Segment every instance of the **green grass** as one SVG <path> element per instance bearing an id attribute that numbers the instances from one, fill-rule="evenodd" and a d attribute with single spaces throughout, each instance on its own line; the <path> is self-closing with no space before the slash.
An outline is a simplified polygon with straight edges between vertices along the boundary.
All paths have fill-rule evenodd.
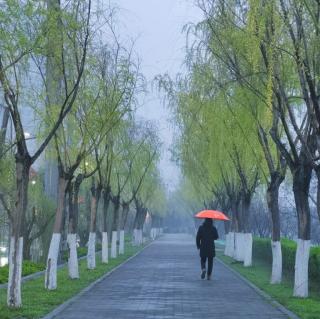
<path id="1" fill-rule="evenodd" d="M 25 318 L 40 318 L 67 300 L 75 295 L 94 281 L 112 269 L 117 266 L 142 249 L 142 247 L 134 247 L 127 244 L 125 254 L 115 259 L 110 259 L 108 264 L 102 264 L 100 261 L 100 257 L 97 257 L 97 266 L 95 270 L 86 270 L 86 260 L 81 260 L 79 264 L 80 279 L 76 280 L 69 279 L 67 267 L 64 267 L 58 271 L 58 288 L 53 291 L 44 290 L 44 277 L 42 277 L 23 283 L 22 288 L 22 296 L 23 306 L 19 309 L 8 309 L 6 305 L 6 289 L 0 289 L 0 319 Z"/>
<path id="2" fill-rule="evenodd" d="M 45 269 L 45 265 L 40 263 L 35 263 L 31 261 L 27 260 L 25 260 L 24 262 L 23 260 L 22 271 L 22 276 L 27 276 L 37 272 L 43 271 Z M 0 267 L 0 284 L 2 284 L 7 283 L 8 279 L 9 267 L 7 264 L 6 266 Z"/>
<path id="3" fill-rule="evenodd" d="M 310 296 L 306 299 L 297 298 L 292 296 L 293 290 L 293 275 L 285 273 L 282 284 L 280 285 L 272 285 L 269 283 L 271 272 L 271 268 L 269 264 L 258 259 L 253 259 L 253 267 L 243 267 L 243 263 L 236 262 L 231 258 L 223 255 L 222 252 L 218 251 L 216 256 L 247 279 L 276 300 L 288 309 L 297 314 L 302 319 L 320 319 L 320 290 L 319 283 L 311 282 L 310 285 Z"/>

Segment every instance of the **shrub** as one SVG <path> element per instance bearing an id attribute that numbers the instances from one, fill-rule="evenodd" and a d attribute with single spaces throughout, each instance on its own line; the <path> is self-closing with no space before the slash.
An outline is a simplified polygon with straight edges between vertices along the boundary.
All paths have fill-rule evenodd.
<path id="1" fill-rule="evenodd" d="M 45 269 L 45 265 L 41 263 L 35 263 L 31 261 L 27 260 L 25 260 L 24 262 L 23 260 L 22 272 L 22 276 L 26 276 L 37 272 L 42 271 Z M 8 279 L 9 266 L 7 264 L 6 266 L 0 267 L 0 284 L 7 283 Z"/>
<path id="2" fill-rule="evenodd" d="M 283 271 L 293 275 L 295 266 L 295 257 L 297 245 L 295 241 L 286 239 L 281 239 L 282 252 L 283 264 Z M 272 265 L 272 259 L 271 240 L 266 238 L 254 238 L 253 245 L 253 257 L 264 261 Z M 320 281 L 320 246 L 311 247 L 310 253 L 309 266 L 309 273 L 310 279 Z"/>

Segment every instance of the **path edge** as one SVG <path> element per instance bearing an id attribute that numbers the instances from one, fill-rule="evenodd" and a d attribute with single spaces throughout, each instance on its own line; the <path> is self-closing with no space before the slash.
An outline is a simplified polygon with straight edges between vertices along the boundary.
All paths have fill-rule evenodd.
<path id="1" fill-rule="evenodd" d="M 136 253 L 117 266 L 106 273 L 95 281 L 90 284 L 74 296 L 69 299 L 54 309 L 43 317 L 40 318 L 43 319 L 52 319 L 54 318 L 70 305 L 77 300 L 88 291 L 92 289 L 95 285 L 99 283 L 109 276 L 115 271 L 126 264 L 127 263 L 137 256 L 154 243 L 154 241 L 152 241 L 149 243 Z"/>
<path id="2" fill-rule="evenodd" d="M 231 267 L 220 259 L 221 258 L 217 257 L 217 261 L 227 268 L 229 270 L 245 283 L 249 286 L 262 297 L 272 305 L 279 310 L 284 314 L 288 316 L 288 318 L 293 319 L 302 319 L 296 315 L 296 314 L 289 310 L 281 304 L 268 294 L 259 288 L 254 284 L 243 276 L 238 272 Z"/>

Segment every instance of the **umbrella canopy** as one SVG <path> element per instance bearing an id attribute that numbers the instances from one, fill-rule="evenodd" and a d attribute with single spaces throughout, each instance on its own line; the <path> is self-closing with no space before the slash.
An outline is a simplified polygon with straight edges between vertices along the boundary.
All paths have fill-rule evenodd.
<path id="1" fill-rule="evenodd" d="M 218 220 L 230 220 L 225 214 L 219 211 L 213 210 L 204 210 L 202 211 L 201 211 L 194 216 L 197 218 L 203 219 L 208 218 Z"/>

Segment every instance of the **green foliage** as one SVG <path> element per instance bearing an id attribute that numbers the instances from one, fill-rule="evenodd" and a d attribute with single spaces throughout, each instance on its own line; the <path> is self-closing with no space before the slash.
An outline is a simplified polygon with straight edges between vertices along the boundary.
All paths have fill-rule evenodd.
<path id="1" fill-rule="evenodd" d="M 45 270 L 45 265 L 40 263 L 35 263 L 29 260 L 25 260 L 24 262 L 23 260 L 22 271 L 22 276 L 26 276 L 37 272 Z M 2 284 L 7 283 L 8 279 L 9 267 L 7 264 L 6 266 L 0 267 L 0 284 Z"/>
<path id="2" fill-rule="evenodd" d="M 281 243 L 283 263 L 283 271 L 292 276 L 294 274 L 295 264 L 295 257 L 297 245 L 294 241 L 286 239 L 281 239 Z M 270 239 L 262 238 L 254 238 L 253 245 L 253 254 L 254 258 L 262 260 L 272 266 L 272 258 L 271 243 Z M 309 266 L 309 276 L 312 281 L 320 282 L 320 247 L 311 247 L 310 251 Z"/>

